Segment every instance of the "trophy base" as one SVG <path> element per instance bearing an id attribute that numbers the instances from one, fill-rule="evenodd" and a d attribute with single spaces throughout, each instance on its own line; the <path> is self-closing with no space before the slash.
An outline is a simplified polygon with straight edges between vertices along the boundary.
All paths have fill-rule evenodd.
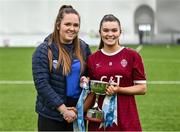
<path id="1" fill-rule="evenodd" d="M 85 117 L 86 120 L 93 122 L 99 122 L 99 123 L 103 122 L 103 112 L 100 110 L 93 109 L 89 109 L 87 112 L 86 116 Z"/>

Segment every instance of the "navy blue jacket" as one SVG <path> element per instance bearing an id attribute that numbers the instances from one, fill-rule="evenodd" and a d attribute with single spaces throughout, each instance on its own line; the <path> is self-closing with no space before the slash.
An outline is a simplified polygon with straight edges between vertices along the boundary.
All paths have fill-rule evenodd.
<path id="1" fill-rule="evenodd" d="M 45 39 L 45 41 L 37 47 L 33 55 L 32 60 L 32 67 L 34 83 L 35 87 L 37 91 L 36 110 L 36 112 L 45 117 L 56 120 L 60 121 L 64 120 L 62 116 L 57 110 L 58 107 L 63 104 L 66 104 L 66 98 L 67 100 L 66 93 L 66 78 L 62 73 L 62 69 L 61 65 L 58 71 L 53 68 L 51 72 L 49 70 L 48 50 L 48 39 Z M 89 47 L 84 41 L 80 40 L 81 50 L 83 53 L 84 60 L 86 61 L 87 57 L 91 54 L 91 52 Z M 57 44 L 52 43 L 50 46 L 51 49 L 53 54 L 53 60 L 58 60 L 58 49 L 56 45 Z M 70 52 L 70 54 L 74 54 L 71 51 Z"/>

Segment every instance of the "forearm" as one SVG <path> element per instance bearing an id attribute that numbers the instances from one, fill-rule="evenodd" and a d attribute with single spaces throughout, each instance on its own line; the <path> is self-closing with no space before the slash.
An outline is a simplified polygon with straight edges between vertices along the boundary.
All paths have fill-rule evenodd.
<path id="1" fill-rule="evenodd" d="M 131 95 L 144 95 L 146 93 L 147 89 L 147 88 L 146 84 L 137 84 L 137 85 L 126 87 L 121 87 L 117 86 L 118 88 L 117 87 L 117 92 L 118 94 Z"/>
<path id="2" fill-rule="evenodd" d="M 84 102 L 84 112 L 85 112 L 94 105 L 95 100 L 94 96 L 95 98 L 95 94 L 91 92 L 90 92 Z"/>
<path id="3" fill-rule="evenodd" d="M 62 115 L 67 109 L 67 107 L 63 104 L 61 105 L 56 109 L 61 113 Z"/>

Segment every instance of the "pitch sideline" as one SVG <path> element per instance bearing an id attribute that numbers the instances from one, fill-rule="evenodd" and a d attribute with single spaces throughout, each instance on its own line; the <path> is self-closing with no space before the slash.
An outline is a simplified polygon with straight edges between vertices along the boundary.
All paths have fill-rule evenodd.
<path id="1" fill-rule="evenodd" d="M 141 45 L 140 45 L 135 49 L 138 53 L 139 52 L 142 50 L 143 46 Z"/>
<path id="2" fill-rule="evenodd" d="M 27 80 L 17 80 L 19 81 L 11 80 L 0 80 L 0 84 L 20 84 L 18 85 L 23 84 L 34 84 L 33 81 Z M 180 85 L 180 81 L 147 81 L 147 84 L 152 84 L 167 85 Z"/>

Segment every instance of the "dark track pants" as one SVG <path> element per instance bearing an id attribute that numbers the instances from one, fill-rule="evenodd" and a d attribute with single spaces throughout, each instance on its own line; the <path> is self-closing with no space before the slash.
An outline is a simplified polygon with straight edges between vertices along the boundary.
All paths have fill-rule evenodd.
<path id="1" fill-rule="evenodd" d="M 38 131 L 73 131 L 73 123 L 67 123 L 65 120 L 61 122 L 59 121 L 54 120 L 44 117 L 40 115 L 38 117 Z"/>

